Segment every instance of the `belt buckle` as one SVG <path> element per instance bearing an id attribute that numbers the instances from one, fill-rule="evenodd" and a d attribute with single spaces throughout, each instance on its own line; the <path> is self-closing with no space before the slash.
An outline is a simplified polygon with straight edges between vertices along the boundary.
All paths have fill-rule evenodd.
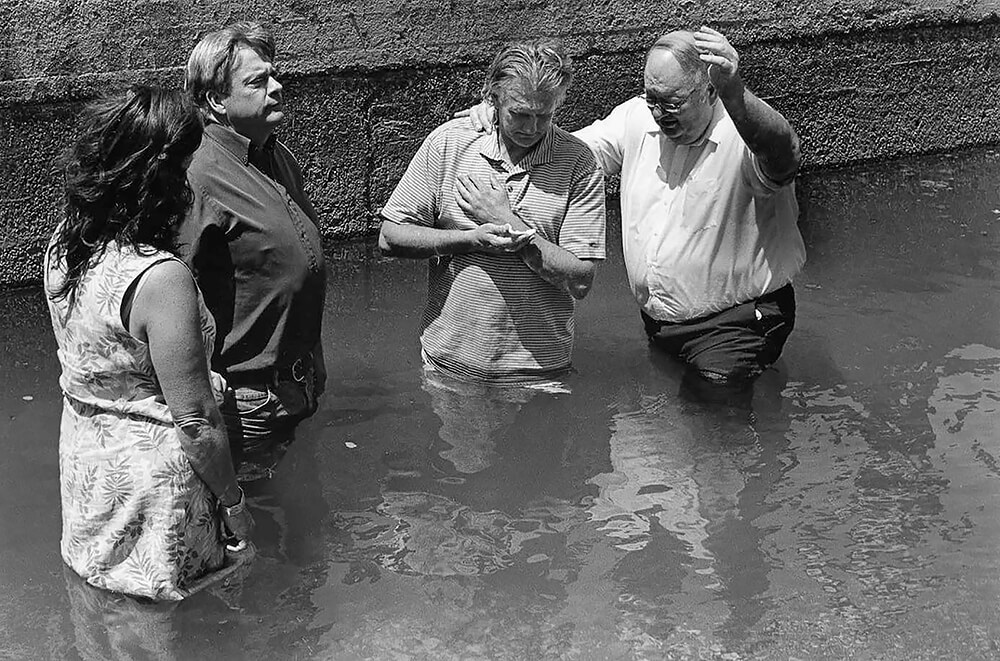
<path id="1" fill-rule="evenodd" d="M 298 358 L 291 364 L 290 373 L 294 381 L 300 383 L 305 383 L 307 375 L 307 370 L 304 362 L 302 358 Z"/>

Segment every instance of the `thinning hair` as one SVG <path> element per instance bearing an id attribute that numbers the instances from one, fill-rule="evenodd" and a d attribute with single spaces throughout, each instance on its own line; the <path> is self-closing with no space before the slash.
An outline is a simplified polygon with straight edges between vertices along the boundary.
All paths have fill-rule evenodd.
<path id="1" fill-rule="evenodd" d="M 207 106 L 207 95 L 211 92 L 222 94 L 229 94 L 231 87 L 233 70 L 237 63 L 240 49 L 248 48 L 254 51 L 263 59 L 270 61 L 274 59 L 275 51 L 275 42 L 269 31 L 258 23 L 238 22 L 203 36 L 191 52 L 186 68 L 185 87 L 197 106 L 203 109 Z"/>
<path id="2" fill-rule="evenodd" d="M 482 97 L 496 106 L 500 100 L 513 92 L 528 94 L 546 94 L 554 96 L 561 101 L 573 78 L 572 61 L 559 40 L 548 38 L 509 44 L 496 56 L 487 71 L 486 78 L 482 91 Z"/>
<path id="3" fill-rule="evenodd" d="M 691 83 L 701 87 L 709 84 L 708 71 L 706 63 L 700 59 L 700 55 L 696 45 L 693 32 L 684 30 L 676 30 L 668 33 L 658 38 L 647 52 L 646 60 L 648 61 L 653 52 L 660 50 L 666 50 L 672 54 Z"/>
<path id="4" fill-rule="evenodd" d="M 82 115 L 79 137 L 61 158 L 65 179 L 65 217 L 53 239 L 51 257 L 64 262 L 64 277 L 48 295 L 55 300 L 73 296 L 86 271 L 98 261 L 112 240 L 141 252 L 159 249 L 172 252 L 175 246 L 176 228 L 194 198 L 185 177 L 188 160 L 200 144 L 203 131 L 201 117 L 187 96 L 180 91 L 137 85 L 123 95 L 98 101 L 87 106 Z"/>

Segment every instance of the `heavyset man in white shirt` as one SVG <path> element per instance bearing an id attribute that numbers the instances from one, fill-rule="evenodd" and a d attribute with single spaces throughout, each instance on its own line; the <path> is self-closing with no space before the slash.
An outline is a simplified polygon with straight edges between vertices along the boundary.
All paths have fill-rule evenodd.
<path id="1" fill-rule="evenodd" d="M 620 174 L 623 250 L 630 287 L 639 305 L 649 341 L 693 367 L 701 376 L 714 382 L 739 383 L 755 378 L 777 359 L 794 324 L 795 302 L 790 282 L 805 262 L 805 248 L 797 226 L 798 211 L 793 182 L 800 163 L 799 141 L 785 117 L 746 89 L 738 71 L 739 55 L 723 35 L 705 26 L 696 32 L 678 31 L 661 36 L 648 52 L 644 72 L 645 94 L 620 104 L 606 117 L 574 133 L 591 147 L 606 174 Z M 481 106 L 473 114 L 477 124 L 492 111 Z"/>

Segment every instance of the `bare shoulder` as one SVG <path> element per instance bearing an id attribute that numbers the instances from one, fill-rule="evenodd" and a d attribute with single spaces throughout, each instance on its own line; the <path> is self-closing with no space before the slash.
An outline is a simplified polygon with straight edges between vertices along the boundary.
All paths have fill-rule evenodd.
<path id="1" fill-rule="evenodd" d="M 136 302 L 142 299 L 158 304 L 168 305 L 179 301 L 196 300 L 197 295 L 195 283 L 191 272 L 185 264 L 175 259 L 166 259 L 150 267 L 147 272 L 145 281 Z"/>

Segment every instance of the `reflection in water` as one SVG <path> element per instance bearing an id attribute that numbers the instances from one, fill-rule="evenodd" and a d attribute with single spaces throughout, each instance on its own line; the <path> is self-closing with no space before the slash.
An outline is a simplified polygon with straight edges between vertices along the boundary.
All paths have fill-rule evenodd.
<path id="1" fill-rule="evenodd" d="M 174 626 L 172 618 L 178 602 L 162 604 L 142 603 L 126 596 L 109 593 L 89 585 L 67 567 L 63 569 L 70 606 L 70 617 L 74 627 L 76 650 L 85 661 L 139 661 L 144 660 L 181 661 L 177 650 L 180 633 Z"/>
<path id="2" fill-rule="evenodd" d="M 375 562 L 382 567 L 403 574 L 431 576 L 472 575 L 491 574 L 511 564 L 511 532 L 509 518 L 500 511 L 478 512 L 442 496 L 423 492 L 389 492 L 383 494 L 383 502 L 372 512 L 345 513 L 338 517 L 336 524 L 339 528 L 351 530 L 356 539 L 352 550 L 355 555 Z"/>
<path id="3" fill-rule="evenodd" d="M 936 369 L 937 380 L 927 406 L 928 420 L 937 442 L 936 452 L 928 458 L 949 488 L 941 491 L 940 534 L 954 549 L 947 559 L 949 565 L 967 566 L 966 553 L 981 559 L 980 573 L 970 576 L 969 585 L 985 602 L 994 601 L 1000 570 L 1000 517 L 1000 489 L 983 490 L 976 487 L 985 481 L 995 485 L 1000 475 L 1000 349 L 979 344 L 958 347 L 946 355 L 944 364 Z M 969 572 L 963 567 L 963 576 Z"/>
<path id="4" fill-rule="evenodd" d="M 185 643 L 181 629 L 183 618 L 177 615 L 201 597 L 188 597 L 185 602 L 155 602 L 106 591 L 89 585 L 71 569 L 64 565 L 63 574 L 70 607 L 70 617 L 73 627 L 76 651 L 86 661 L 141 661 L 145 659 L 167 661 L 188 661 L 191 652 L 184 649 Z M 201 584 L 192 586 L 191 593 L 205 592 L 218 599 L 229 608 L 237 607 L 244 582 L 251 573 L 255 551 L 252 547 L 238 553 L 227 553 L 226 566 Z"/>
<path id="5" fill-rule="evenodd" d="M 622 550 L 641 550 L 649 542 L 650 520 L 655 519 L 664 528 L 688 544 L 692 557 L 711 562 L 711 555 L 705 547 L 708 520 L 702 516 L 699 487 L 694 478 L 693 452 L 697 452 L 696 441 L 681 423 L 676 408 L 669 410 L 676 402 L 673 395 L 642 396 L 638 411 L 619 411 L 614 417 L 610 454 L 614 472 L 600 474 L 589 480 L 601 490 L 590 509 L 591 518 L 604 524 L 600 529 L 620 541 L 615 545 Z M 734 483 L 741 479 L 730 471 L 722 480 Z"/>
<path id="6" fill-rule="evenodd" d="M 567 410 L 558 400 L 573 393 L 565 383 L 553 382 L 523 386 L 501 386 L 457 381 L 432 370 L 423 370 L 422 390 L 429 395 L 431 408 L 440 421 L 436 441 L 429 442 L 430 448 L 403 447 L 399 444 L 387 455 L 388 471 L 382 482 L 380 503 L 365 511 L 342 511 L 335 517 L 335 528 L 350 532 L 351 543 L 338 549 L 338 557 L 355 563 L 348 582 L 378 576 L 370 564 L 404 575 L 437 576 L 486 576 L 513 566 L 515 556 L 540 537 L 565 534 L 572 520 L 581 518 L 583 510 L 551 492 L 561 480 L 539 480 L 539 474 L 565 467 L 551 461 L 571 442 L 575 427 L 557 412 Z M 525 561 L 536 564 L 550 557 L 544 552 L 526 553 Z M 533 446 L 530 453 L 518 449 L 524 443 Z M 534 489 L 518 489 L 529 481 Z M 530 402 L 533 407 L 521 413 Z"/>
<path id="7" fill-rule="evenodd" d="M 625 385 L 613 404 L 610 456 L 613 471 L 592 476 L 589 481 L 600 489 L 587 511 L 618 552 L 610 572 L 619 590 L 618 619 L 619 636 L 640 659 L 649 654 L 693 654 L 713 646 L 717 635 L 743 635 L 764 613 L 769 570 L 760 545 L 763 536 L 755 521 L 765 507 L 763 501 L 781 470 L 775 454 L 785 446 L 781 431 L 787 428 L 787 413 L 782 412 L 783 371 L 771 370 L 754 387 L 738 392 L 706 388 L 678 375 L 680 366 L 663 364 L 657 379 Z M 765 437 L 758 433 L 757 426 L 767 430 Z"/>
<path id="8" fill-rule="evenodd" d="M 423 389 L 430 395 L 432 409 L 441 420 L 440 439 L 451 447 L 438 454 L 443 458 L 451 462 L 459 473 L 468 474 L 480 472 L 496 462 L 494 435 L 502 428 L 511 424 L 520 408 L 534 397 L 538 390 L 524 387 L 502 387 L 479 383 L 467 383 L 452 379 L 431 368 L 425 367 L 423 371 Z"/>

